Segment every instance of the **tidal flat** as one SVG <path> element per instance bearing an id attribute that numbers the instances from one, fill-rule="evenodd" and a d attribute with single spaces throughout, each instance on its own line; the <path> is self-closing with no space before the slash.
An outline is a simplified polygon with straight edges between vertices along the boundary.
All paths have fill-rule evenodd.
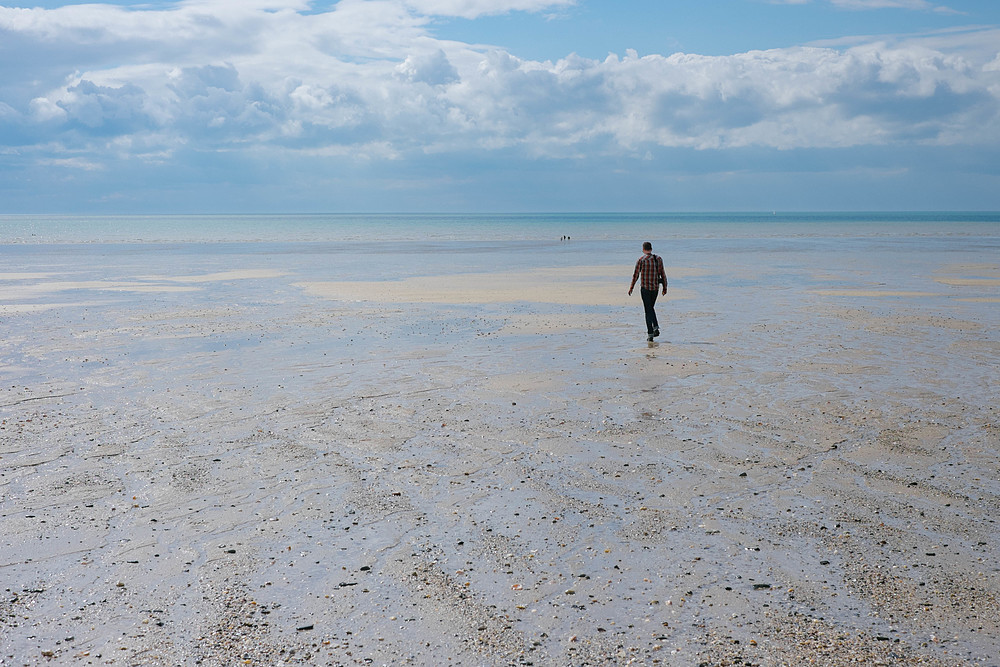
<path id="1" fill-rule="evenodd" d="M 525 255 L 523 244 L 478 246 L 471 257 L 452 245 L 388 250 L 389 263 L 316 243 L 44 244 L 0 247 L 0 664 L 221 665 L 243 664 L 540 665 L 653 664 L 992 665 L 1000 651 L 1000 400 L 1000 269 L 994 251 L 921 241 L 829 250 L 800 242 L 763 252 L 655 247 L 665 257 L 671 291 L 657 303 L 663 336 L 647 344 L 638 297 L 625 296 L 639 244 L 550 244 Z"/>

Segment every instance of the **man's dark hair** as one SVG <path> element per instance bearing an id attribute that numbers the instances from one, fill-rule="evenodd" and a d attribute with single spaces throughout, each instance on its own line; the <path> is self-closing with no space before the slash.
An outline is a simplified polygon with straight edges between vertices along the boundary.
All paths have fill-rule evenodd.
<path id="1" fill-rule="evenodd" d="M 651 242 L 646 241 L 648 242 L 644 242 L 642 246 L 643 250 L 652 250 L 652 247 Z"/>

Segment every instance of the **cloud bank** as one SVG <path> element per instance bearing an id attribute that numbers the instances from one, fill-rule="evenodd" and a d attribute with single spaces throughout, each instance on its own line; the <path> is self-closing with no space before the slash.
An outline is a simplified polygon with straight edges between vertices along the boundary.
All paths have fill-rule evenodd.
<path id="1" fill-rule="evenodd" d="M 0 7 L 0 160 L 10 167 L 47 164 L 92 172 L 107 164 L 159 165 L 204 160 L 206 155 L 243 154 L 254 160 L 323 159 L 361 165 L 447 156 L 451 159 L 586 160 L 645 159 L 665 149 L 720 151 L 739 149 L 791 150 L 899 146 L 1000 146 L 1000 29 L 978 28 L 904 38 L 859 40 L 848 46 L 806 46 L 712 57 L 684 53 L 641 55 L 631 52 L 595 61 L 570 54 L 556 61 L 528 61 L 497 47 L 442 40 L 433 36 L 434 19 L 444 16 L 468 18 L 511 11 L 557 11 L 571 0 L 343 0 L 322 11 L 303 0 L 189 0 L 160 9 L 80 4 L 51 10 Z M 837 0 L 848 5 L 882 5 L 890 0 Z M 892 4 L 924 5 L 923 1 L 892 0 Z"/>

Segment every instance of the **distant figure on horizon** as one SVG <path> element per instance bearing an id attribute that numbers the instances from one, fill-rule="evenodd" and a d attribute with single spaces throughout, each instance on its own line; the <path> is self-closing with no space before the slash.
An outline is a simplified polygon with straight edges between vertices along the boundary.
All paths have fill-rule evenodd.
<path id="1" fill-rule="evenodd" d="M 652 244 L 647 241 L 642 244 L 643 255 L 637 260 L 628 295 L 631 296 L 635 285 L 641 275 L 640 292 L 643 303 L 648 336 L 647 341 L 653 341 L 660 333 L 654 307 L 657 296 L 657 289 L 662 281 L 662 294 L 667 295 L 667 280 L 663 264 L 662 258 L 652 253 Z"/>

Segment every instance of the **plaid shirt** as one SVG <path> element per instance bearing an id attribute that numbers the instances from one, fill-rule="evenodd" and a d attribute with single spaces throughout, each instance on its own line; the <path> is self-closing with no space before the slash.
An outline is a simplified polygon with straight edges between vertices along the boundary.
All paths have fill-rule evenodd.
<path id="1" fill-rule="evenodd" d="M 640 285 L 642 289 L 656 291 L 661 281 L 665 287 L 667 283 L 662 260 L 659 256 L 652 254 L 644 254 L 637 261 L 632 280 L 633 287 L 641 274 L 641 280 Z"/>

